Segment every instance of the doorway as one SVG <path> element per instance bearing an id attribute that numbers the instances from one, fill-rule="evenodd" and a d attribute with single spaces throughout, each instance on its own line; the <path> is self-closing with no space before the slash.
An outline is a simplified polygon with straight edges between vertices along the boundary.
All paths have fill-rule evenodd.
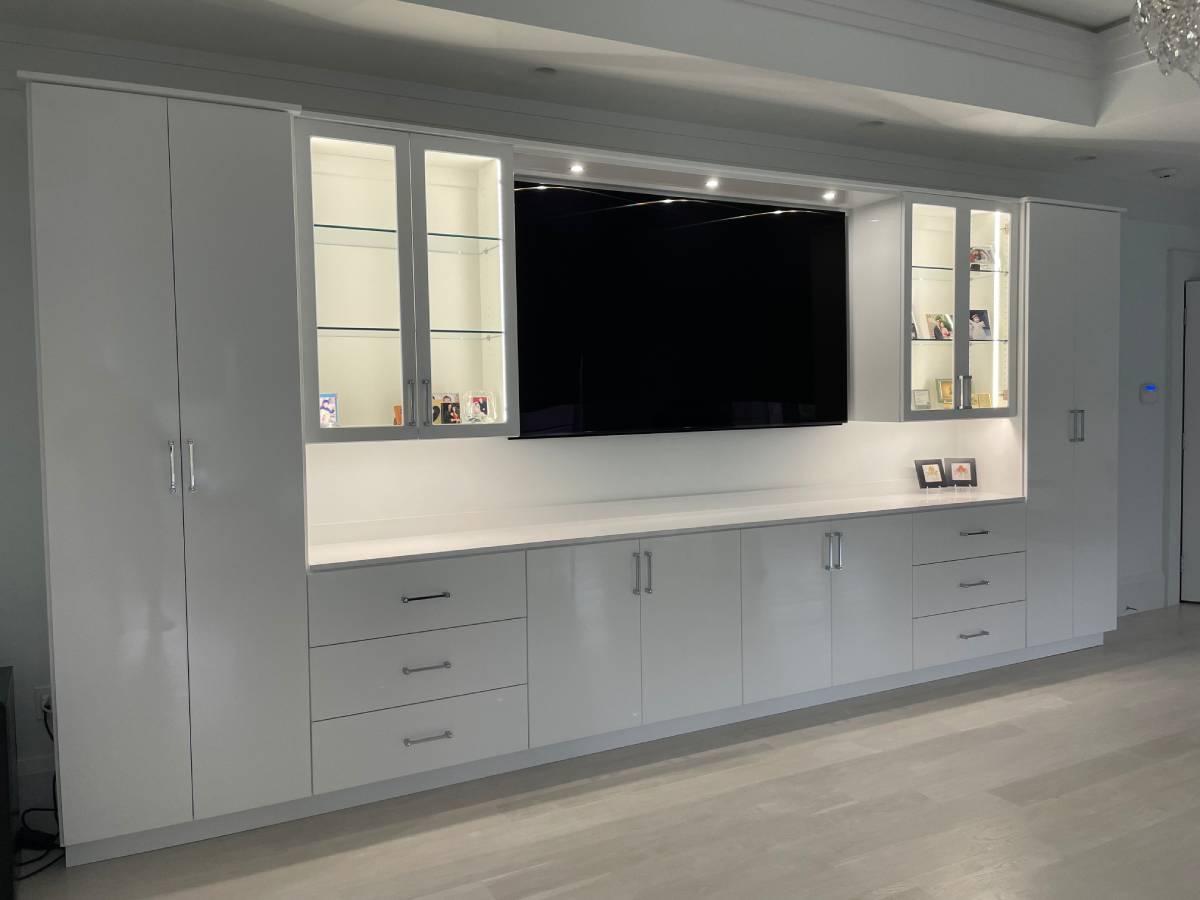
<path id="1" fill-rule="evenodd" d="M 1181 500 L 1180 551 L 1180 602 L 1200 603 L 1200 281 L 1188 281 L 1184 287 L 1184 324 L 1183 395 Z"/>

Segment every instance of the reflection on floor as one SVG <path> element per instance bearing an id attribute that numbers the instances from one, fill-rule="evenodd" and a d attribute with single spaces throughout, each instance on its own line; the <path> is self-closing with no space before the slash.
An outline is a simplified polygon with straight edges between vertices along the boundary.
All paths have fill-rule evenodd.
<path id="1" fill-rule="evenodd" d="M 1101 648 L 607 753 L 207 842 L 42 875 L 24 885 L 21 898 L 235 897 L 508 900 L 512 898 L 820 898 L 889 898 L 901 900 L 984 898 L 1193 898 L 1200 891 L 1200 724 L 1200 606 L 1127 616 Z"/>

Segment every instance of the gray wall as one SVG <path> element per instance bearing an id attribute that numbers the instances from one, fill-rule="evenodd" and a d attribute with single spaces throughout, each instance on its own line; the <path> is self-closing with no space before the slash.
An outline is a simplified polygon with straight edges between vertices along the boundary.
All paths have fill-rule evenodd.
<path id="1" fill-rule="evenodd" d="M 259 62 L 60 34 L 0 28 L 0 379 L 6 402 L 0 440 L 0 467 L 6 488 L 0 508 L 0 663 L 17 665 L 20 708 L 17 739 L 24 772 L 48 770 L 50 748 L 33 713 L 32 688 L 49 682 L 36 417 L 36 389 L 23 95 L 14 73 L 19 69 L 60 72 L 295 102 L 312 109 L 592 147 L 931 188 L 1017 196 L 1037 195 L 1130 207 L 1123 247 L 1121 366 L 1121 580 L 1125 596 L 1161 604 L 1163 487 L 1167 407 L 1139 407 L 1136 394 L 1137 383 L 1166 378 L 1166 260 L 1169 247 L 1200 248 L 1200 201 L 1153 185 L 1080 179 L 835 146 L 776 136 L 717 129 Z"/>

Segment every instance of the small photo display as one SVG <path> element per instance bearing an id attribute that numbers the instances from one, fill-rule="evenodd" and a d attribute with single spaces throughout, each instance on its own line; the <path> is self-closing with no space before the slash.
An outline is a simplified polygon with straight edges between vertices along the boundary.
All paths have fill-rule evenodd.
<path id="1" fill-rule="evenodd" d="M 323 428 L 336 427 L 338 424 L 338 397 L 337 393 L 319 393 L 319 426 Z"/>
<path id="2" fill-rule="evenodd" d="M 986 392 L 972 394 L 972 407 L 977 409 L 982 408 L 992 408 L 993 404 L 991 394 Z"/>
<path id="3" fill-rule="evenodd" d="M 989 341 L 993 338 L 989 312 L 984 309 L 972 309 L 969 316 L 968 327 L 968 337 L 970 341 Z"/>
<path id="4" fill-rule="evenodd" d="M 393 426 L 400 426 L 404 425 L 404 420 L 403 405 L 398 404 L 393 406 Z"/>
<path id="5" fill-rule="evenodd" d="M 944 313 L 928 313 L 925 317 L 929 332 L 930 339 L 936 340 L 949 341 L 953 340 L 953 321 L 951 315 Z"/>
<path id="6" fill-rule="evenodd" d="M 914 460 L 919 485 L 920 489 L 939 488 L 946 484 L 946 475 L 941 459 Z"/>
<path id="7" fill-rule="evenodd" d="M 954 384 L 953 379 L 936 379 L 935 384 L 938 402 L 943 408 L 949 409 L 953 408 L 954 400 Z"/>
<path id="8" fill-rule="evenodd" d="M 462 420 L 461 413 L 460 395 L 456 392 L 445 392 L 435 391 L 432 409 L 432 424 L 437 425 L 453 425 L 460 424 Z"/>
<path id="9" fill-rule="evenodd" d="M 468 392 L 466 398 L 466 408 L 465 421 L 469 423 L 485 423 L 495 421 L 496 415 L 494 399 L 490 392 L 480 390 Z"/>
<path id="10" fill-rule="evenodd" d="M 959 458 L 955 459 L 947 458 L 945 462 L 945 469 L 948 485 L 956 487 L 978 487 L 978 478 L 975 458 Z"/>
<path id="11" fill-rule="evenodd" d="M 971 246 L 969 253 L 969 266 L 971 271 L 990 271 L 994 269 L 994 255 L 991 247 L 979 246 Z"/>
<path id="12" fill-rule="evenodd" d="M 912 408 L 915 410 L 930 410 L 932 406 L 931 392 L 927 389 L 914 389 L 912 392 Z"/>

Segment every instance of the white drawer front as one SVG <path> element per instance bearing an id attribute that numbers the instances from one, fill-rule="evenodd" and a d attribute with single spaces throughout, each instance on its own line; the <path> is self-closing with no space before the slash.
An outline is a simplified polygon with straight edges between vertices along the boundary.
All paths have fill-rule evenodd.
<path id="1" fill-rule="evenodd" d="M 1009 554 L 918 566 L 913 567 L 914 605 L 914 618 L 1026 600 L 1026 566 L 1024 553 Z"/>
<path id="2" fill-rule="evenodd" d="M 316 646 L 522 617 L 526 615 L 525 553 L 514 552 L 313 572 L 309 574 L 310 644 Z"/>
<path id="3" fill-rule="evenodd" d="M 526 619 L 504 621 L 400 636 L 313 648 L 310 652 L 313 721 L 343 716 L 526 683 Z"/>
<path id="4" fill-rule="evenodd" d="M 1023 648 L 1026 644 L 1026 603 L 1020 602 L 915 619 L 913 625 L 914 655 L 914 668 L 919 669 Z"/>
<path id="5" fill-rule="evenodd" d="M 528 749 L 527 689 L 519 686 L 319 722 L 312 725 L 314 793 L 322 793 L 394 778 Z"/>
<path id="6" fill-rule="evenodd" d="M 913 564 L 922 564 L 1025 551 L 1026 547 L 1025 528 L 1026 516 L 1024 503 L 1007 504 L 925 511 L 914 514 Z"/>

